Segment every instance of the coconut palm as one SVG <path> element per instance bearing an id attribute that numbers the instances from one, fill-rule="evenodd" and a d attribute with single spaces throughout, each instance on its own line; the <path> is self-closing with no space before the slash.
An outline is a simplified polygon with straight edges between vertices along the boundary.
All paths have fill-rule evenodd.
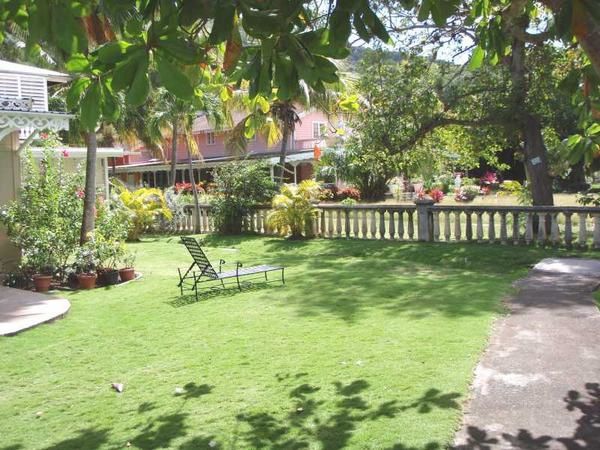
<path id="1" fill-rule="evenodd" d="M 215 127 L 220 127 L 224 121 L 224 110 L 219 97 L 214 91 L 219 85 L 205 84 L 205 91 L 199 92 L 190 100 L 183 100 L 176 97 L 165 89 L 161 88 L 157 89 L 157 100 L 148 117 L 148 135 L 159 147 L 166 138 L 171 140 L 171 183 L 175 185 L 175 174 L 177 159 L 177 145 L 179 136 L 183 136 L 186 147 L 188 159 L 188 165 L 195 207 L 195 228 L 200 229 L 199 200 L 192 159 L 194 157 L 201 159 L 202 155 L 192 132 L 193 121 L 200 114 L 204 114 Z"/>
<path id="2" fill-rule="evenodd" d="M 301 118 L 297 111 L 298 106 L 305 110 L 313 109 L 323 112 L 331 117 L 336 116 L 341 112 L 354 110 L 358 107 L 355 97 L 346 95 L 348 88 L 347 84 L 341 82 L 333 84 L 325 85 L 319 90 L 309 88 L 307 85 L 303 85 L 304 89 L 292 99 L 281 99 L 277 97 L 277 91 L 274 91 L 271 99 L 266 99 L 260 96 L 251 99 L 243 92 L 236 97 L 234 96 L 229 107 L 233 109 L 239 109 L 249 113 L 234 128 L 227 145 L 240 152 L 246 149 L 247 139 L 258 133 L 266 136 L 269 147 L 280 141 L 279 174 L 278 172 L 279 182 L 282 183 L 286 172 L 285 166 L 290 140 L 294 133 L 297 125 L 301 123 Z"/>

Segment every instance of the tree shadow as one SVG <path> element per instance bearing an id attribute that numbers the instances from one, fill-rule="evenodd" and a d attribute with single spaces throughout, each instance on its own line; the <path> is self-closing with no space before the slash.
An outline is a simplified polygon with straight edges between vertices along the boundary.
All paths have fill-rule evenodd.
<path id="1" fill-rule="evenodd" d="M 198 298 L 193 294 L 176 295 L 165 303 L 177 308 L 216 298 L 223 298 L 235 296 L 245 292 L 253 291 L 257 291 L 269 289 L 277 289 L 281 283 L 279 280 L 270 280 L 266 282 L 264 281 L 259 282 L 243 281 L 241 284 L 241 289 L 237 287 L 224 287 L 217 285 L 198 294 Z"/>
<path id="2" fill-rule="evenodd" d="M 160 416 L 147 424 L 136 437 L 130 441 L 136 447 L 145 450 L 149 450 L 159 448 L 169 448 L 171 442 L 175 439 L 187 435 L 187 427 L 185 421 L 189 414 L 183 413 L 174 413 Z"/>
<path id="3" fill-rule="evenodd" d="M 405 407 L 398 406 L 396 400 L 390 400 L 377 405 L 370 404 L 364 396 L 369 388 L 369 384 L 366 380 L 361 379 L 346 383 L 337 381 L 333 383 L 335 395 L 332 399 L 318 398 L 322 388 L 305 382 L 290 389 L 289 397 L 295 400 L 294 409 L 284 416 L 262 411 L 251 413 L 240 413 L 237 418 L 242 430 L 238 438 L 243 443 L 240 448 L 272 449 L 276 450 L 309 448 L 316 447 L 334 450 L 345 448 L 361 423 L 384 419 L 391 419 L 405 411 L 423 404 L 421 400 Z M 438 389 L 430 389 L 420 399 L 427 399 L 429 409 L 425 413 L 437 407 L 460 408 L 452 399 L 459 398 L 459 393 L 443 394 Z M 441 444 L 432 443 L 425 447 L 429 450 L 441 449 Z M 278 381 L 294 378 L 277 374 Z M 397 444 L 394 449 L 410 449 Z"/>
<path id="4" fill-rule="evenodd" d="M 522 428 L 515 433 L 503 433 L 499 436 L 491 436 L 487 431 L 471 426 L 467 428 L 467 437 L 465 443 L 452 447 L 453 450 L 492 450 L 496 448 L 512 448 L 526 450 L 562 449 L 569 450 L 600 450 L 600 383 L 585 383 L 586 393 L 582 394 L 575 390 L 569 391 L 564 399 L 567 411 L 578 411 L 580 415 L 576 422 L 577 426 L 571 436 L 563 436 L 537 435 L 530 430 Z"/>
<path id="5" fill-rule="evenodd" d="M 79 431 L 77 436 L 62 441 L 49 447 L 45 447 L 44 450 L 93 450 L 98 449 L 108 442 L 109 430 L 107 429 L 100 429 L 100 430 L 88 428 Z"/>
<path id="6" fill-rule="evenodd" d="M 210 385 L 206 384 L 197 385 L 193 382 L 185 384 L 183 393 L 181 396 L 186 400 L 193 398 L 200 398 L 200 397 L 211 393 L 214 387 Z"/>

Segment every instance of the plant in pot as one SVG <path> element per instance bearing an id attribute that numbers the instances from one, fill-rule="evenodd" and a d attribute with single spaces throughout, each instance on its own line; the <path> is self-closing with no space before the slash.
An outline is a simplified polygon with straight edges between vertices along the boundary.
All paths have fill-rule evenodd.
<path id="1" fill-rule="evenodd" d="M 105 285 L 114 285 L 119 283 L 119 272 L 117 268 L 118 262 L 122 255 L 124 250 L 123 244 L 121 242 L 106 238 L 98 233 L 95 238 L 97 256 L 98 260 L 98 276 L 100 284 Z"/>
<path id="2" fill-rule="evenodd" d="M 123 266 L 119 271 L 119 275 L 121 282 L 132 281 L 135 277 L 135 271 L 134 266 L 136 255 L 128 251 L 121 259 Z"/>
<path id="3" fill-rule="evenodd" d="M 56 269 L 56 265 L 49 239 L 41 233 L 37 238 L 35 247 L 30 248 L 26 255 L 26 261 L 27 271 L 33 274 L 32 279 L 36 291 L 41 292 L 47 292 L 50 288 Z"/>
<path id="4" fill-rule="evenodd" d="M 82 246 L 79 247 L 76 254 L 74 267 L 77 278 L 77 283 L 80 289 L 92 289 L 96 286 L 97 274 L 96 272 L 97 260 L 93 237 Z"/>

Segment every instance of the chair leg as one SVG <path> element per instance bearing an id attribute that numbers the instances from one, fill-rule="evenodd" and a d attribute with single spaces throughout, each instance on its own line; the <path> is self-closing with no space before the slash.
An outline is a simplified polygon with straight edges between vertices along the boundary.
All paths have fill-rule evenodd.
<path id="1" fill-rule="evenodd" d="M 282 284 L 285 284 L 284 269 L 283 267 L 281 270 L 281 276 Z"/>
<path id="2" fill-rule="evenodd" d="M 239 278 L 239 276 L 236 276 L 237 285 L 239 290 L 241 291 L 242 290 Z"/>

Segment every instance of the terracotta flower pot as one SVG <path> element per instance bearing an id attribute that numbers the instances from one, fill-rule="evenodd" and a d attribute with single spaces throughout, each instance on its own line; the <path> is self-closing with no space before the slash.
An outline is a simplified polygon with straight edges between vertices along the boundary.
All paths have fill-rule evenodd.
<path id="1" fill-rule="evenodd" d="M 135 277 L 135 272 L 134 268 L 123 268 L 119 270 L 119 274 L 121 282 L 132 281 Z"/>
<path id="2" fill-rule="evenodd" d="M 78 284 L 80 289 L 92 289 L 95 287 L 96 283 L 97 275 L 93 273 L 83 273 L 77 275 Z"/>
<path id="3" fill-rule="evenodd" d="M 46 275 L 35 275 L 33 278 L 34 285 L 37 292 L 48 292 L 52 280 L 52 276 Z"/>

